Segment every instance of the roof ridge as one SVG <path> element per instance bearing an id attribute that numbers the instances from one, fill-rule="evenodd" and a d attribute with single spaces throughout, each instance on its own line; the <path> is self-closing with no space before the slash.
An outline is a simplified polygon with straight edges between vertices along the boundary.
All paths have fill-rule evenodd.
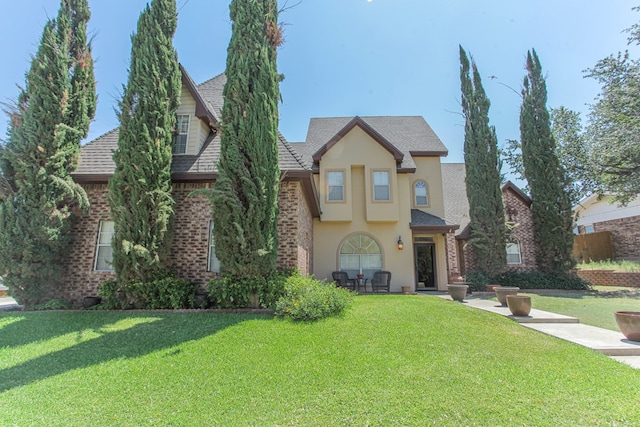
<path id="1" fill-rule="evenodd" d="M 290 144 L 278 130 L 278 138 L 282 143 L 283 145 L 289 152 L 305 170 L 310 169 L 309 165 L 307 163 L 301 155 L 292 147 L 291 142 Z"/>
<path id="2" fill-rule="evenodd" d="M 198 87 L 202 86 L 220 77 L 225 75 L 225 72 L 222 72 L 215 76 L 210 78 L 207 80 L 203 82 L 196 85 Z"/>
<path id="3" fill-rule="evenodd" d="M 119 131 L 120 126 L 118 126 L 94 138 L 90 141 L 83 145 L 83 147 L 90 145 L 99 140 L 116 131 Z"/>

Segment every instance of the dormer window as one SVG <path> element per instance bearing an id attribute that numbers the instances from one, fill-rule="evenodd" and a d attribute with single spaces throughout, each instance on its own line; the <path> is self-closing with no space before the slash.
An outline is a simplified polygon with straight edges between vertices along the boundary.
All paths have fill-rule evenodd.
<path id="1" fill-rule="evenodd" d="M 426 183 L 421 180 L 414 183 L 414 203 L 416 207 L 427 207 L 429 203 L 428 198 L 428 191 Z"/>
<path id="2" fill-rule="evenodd" d="M 186 154 L 187 148 L 187 144 L 189 132 L 190 115 L 178 115 L 176 124 L 177 134 L 175 135 L 173 149 L 173 154 Z"/>

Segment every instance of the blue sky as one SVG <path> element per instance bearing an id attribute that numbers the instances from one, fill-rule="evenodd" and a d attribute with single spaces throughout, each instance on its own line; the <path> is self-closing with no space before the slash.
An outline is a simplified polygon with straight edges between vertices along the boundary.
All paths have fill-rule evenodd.
<path id="1" fill-rule="evenodd" d="M 446 162 L 462 162 L 463 131 L 460 104 L 458 44 L 462 45 L 476 60 L 492 104 L 490 118 L 497 131 L 500 146 L 507 139 L 518 139 L 519 96 L 510 87 L 520 92 L 526 53 L 532 46 L 537 51 L 546 74 L 551 108 L 563 105 L 585 113 L 600 89 L 594 80 L 583 78 L 583 71 L 607 55 L 626 48 L 626 35 L 621 31 L 640 19 L 640 13 L 632 12 L 633 2 L 618 0 L 539 0 L 535 1 L 473 0 L 428 1 L 424 0 L 301 0 L 289 0 L 280 16 L 285 29 L 286 42 L 279 52 L 279 71 L 286 76 L 281 88 L 280 130 L 290 142 L 304 141 L 309 120 L 313 117 L 368 115 L 422 115 L 450 150 Z M 146 0 L 89 0 L 93 18 L 90 23 L 99 95 L 98 111 L 90 132 L 90 140 L 118 126 L 114 109 L 126 79 L 130 53 L 130 38 Z M 181 62 L 198 84 L 224 71 L 226 51 L 231 31 L 227 0 L 178 0 L 179 24 L 174 42 Z M 57 14 L 59 0 L 22 0 L 5 2 L 0 19 L 0 57 L 4 58 L 0 72 L 0 102 L 17 96 L 16 84 L 23 84 L 31 55 L 35 53 L 45 20 Z M 0 119 L 0 136 L 5 136 L 6 122 Z"/>

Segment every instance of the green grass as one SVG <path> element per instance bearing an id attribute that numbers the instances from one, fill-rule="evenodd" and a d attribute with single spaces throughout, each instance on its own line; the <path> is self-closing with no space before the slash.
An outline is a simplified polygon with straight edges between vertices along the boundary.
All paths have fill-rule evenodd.
<path id="1" fill-rule="evenodd" d="M 594 270 L 612 270 L 626 272 L 640 272 L 640 262 L 624 261 L 595 261 L 588 263 L 582 263 L 577 265 L 577 269 Z"/>
<path id="2" fill-rule="evenodd" d="M 184 426 L 205 425 L 242 426 L 449 425 L 515 426 L 640 425 L 640 372 L 593 351 L 529 330 L 505 318 L 431 296 L 386 296 L 359 296 L 345 316 L 312 323 L 295 323 L 262 315 L 154 312 L 53 312 L 0 314 L 0 425 L 37 426 Z"/>
<path id="3" fill-rule="evenodd" d="M 614 316 L 614 311 L 640 311 L 640 288 L 628 288 L 595 286 L 594 291 L 548 291 L 526 294 L 532 297 L 532 307 L 541 310 L 577 317 L 581 323 L 612 330 L 619 331 Z"/>

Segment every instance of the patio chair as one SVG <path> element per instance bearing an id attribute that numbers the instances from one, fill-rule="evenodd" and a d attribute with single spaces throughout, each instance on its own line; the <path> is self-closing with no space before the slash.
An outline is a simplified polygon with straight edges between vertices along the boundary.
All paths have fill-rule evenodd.
<path id="1" fill-rule="evenodd" d="M 387 271 L 379 271 L 375 272 L 371 281 L 372 287 L 372 293 L 381 292 L 385 292 L 389 293 L 390 291 L 391 272 Z"/>
<path id="2" fill-rule="evenodd" d="M 337 286 L 346 288 L 355 291 L 356 287 L 356 283 L 355 279 L 350 279 L 347 273 L 342 271 L 335 271 L 331 273 L 333 278 Z"/>

